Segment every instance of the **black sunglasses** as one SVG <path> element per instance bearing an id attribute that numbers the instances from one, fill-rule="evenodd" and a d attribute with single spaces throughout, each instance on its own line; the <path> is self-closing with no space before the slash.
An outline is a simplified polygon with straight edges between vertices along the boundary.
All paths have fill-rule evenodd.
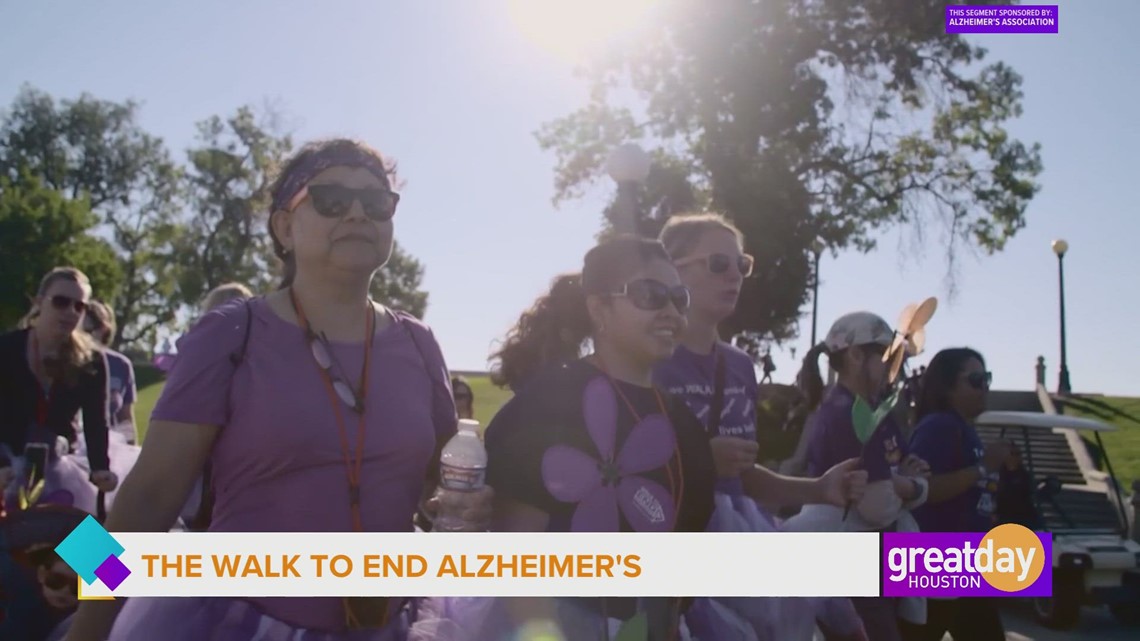
<path id="1" fill-rule="evenodd" d="M 81 300 L 62 295 L 55 295 L 49 299 L 52 306 L 58 310 L 64 310 L 70 307 L 77 313 L 84 313 L 88 307 L 87 303 Z"/>
<path id="2" fill-rule="evenodd" d="M 979 372 L 975 371 L 968 374 L 965 378 L 966 382 L 972 387 L 979 390 L 987 389 L 990 387 L 992 380 L 992 372 Z"/>
<path id="3" fill-rule="evenodd" d="M 644 311 L 659 311 L 666 308 L 670 302 L 682 314 L 686 312 L 690 304 L 690 293 L 687 287 L 680 285 L 671 287 L 659 281 L 651 279 L 640 279 L 625 284 L 620 292 L 615 292 L 615 296 L 628 298 L 635 307 Z"/>
<path id="4" fill-rule="evenodd" d="M 754 258 L 746 253 L 734 257 L 723 253 L 714 253 L 706 256 L 693 257 L 676 262 L 676 266 L 680 267 L 695 262 L 703 262 L 711 273 L 718 275 L 726 273 L 734 265 L 743 277 L 751 276 L 754 265 Z"/>
<path id="5" fill-rule="evenodd" d="M 321 216 L 327 218 L 342 218 L 348 214 L 354 201 L 360 202 L 365 216 L 374 221 L 383 222 L 393 219 L 399 199 L 399 194 L 384 188 L 351 188 L 334 184 L 322 184 L 320 185 L 310 185 L 306 188 L 314 209 Z"/>

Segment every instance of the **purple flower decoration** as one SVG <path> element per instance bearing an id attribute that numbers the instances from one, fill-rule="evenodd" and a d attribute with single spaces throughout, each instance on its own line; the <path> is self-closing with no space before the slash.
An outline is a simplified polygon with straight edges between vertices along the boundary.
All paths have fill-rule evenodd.
<path id="1" fill-rule="evenodd" d="M 583 414 L 586 428 L 601 458 L 561 443 L 549 447 L 542 457 L 542 477 L 546 488 L 557 500 L 577 504 L 570 525 L 572 531 L 615 532 L 620 530 L 619 510 L 636 532 L 672 531 L 675 522 L 676 512 L 671 493 L 659 484 L 638 475 L 665 466 L 675 451 L 675 435 L 668 417 L 652 413 L 638 421 L 615 456 L 618 422 L 618 399 L 611 383 L 604 377 L 597 377 L 586 385 L 583 395 Z"/>

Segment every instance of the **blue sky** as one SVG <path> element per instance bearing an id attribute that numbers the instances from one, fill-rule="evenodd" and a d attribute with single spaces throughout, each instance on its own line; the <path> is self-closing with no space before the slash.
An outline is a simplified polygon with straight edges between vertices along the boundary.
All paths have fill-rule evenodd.
<path id="1" fill-rule="evenodd" d="M 613 186 L 601 183 L 588 198 L 552 209 L 552 157 L 539 151 L 532 134 L 540 124 L 575 109 L 585 98 L 585 88 L 571 75 L 572 64 L 548 45 L 553 36 L 521 30 L 505 0 L 331 1 L 145 2 L 138 0 L 23 2 L 1 0 L 0 104 L 7 104 L 25 81 L 61 98 L 87 91 L 105 99 L 142 101 L 142 124 L 179 152 L 192 142 L 194 121 L 269 100 L 284 110 L 298 140 L 346 134 L 367 140 L 397 160 L 406 184 L 396 225 L 399 240 L 427 265 L 425 284 L 432 295 L 427 316 L 455 369 L 483 369 L 492 344 L 560 271 L 576 270 L 598 227 L 600 210 Z M 1025 115 L 1010 128 L 1017 137 L 1043 143 L 1043 189 L 1027 211 L 1028 226 L 997 256 L 962 256 L 957 299 L 945 301 L 945 264 L 936 233 L 914 252 L 908 233 L 885 235 L 876 254 L 824 256 L 819 310 L 821 334 L 835 317 L 856 309 L 874 310 L 893 322 L 904 304 L 934 294 L 944 300 L 928 331 L 928 355 L 940 347 L 968 344 L 986 353 L 999 388 L 1025 388 L 1033 383 L 1035 356 L 1045 355 L 1053 388 L 1059 359 L 1056 264 L 1048 243 L 1061 236 L 1072 245 L 1066 263 L 1070 371 L 1076 391 L 1140 395 L 1140 290 L 1137 251 L 1140 223 L 1133 193 L 1140 179 L 1132 153 L 1140 147 L 1134 67 L 1140 55 L 1132 30 L 1140 21 L 1140 1 L 1060 2 L 1060 35 L 990 35 L 977 40 L 1024 75 Z M 787 350 L 776 354 L 777 380 L 790 381 L 796 366 Z M 810 333 L 810 305 L 795 346 L 802 356 Z M 588 18 L 597 1 L 581 2 L 585 9 L 568 15 Z"/>

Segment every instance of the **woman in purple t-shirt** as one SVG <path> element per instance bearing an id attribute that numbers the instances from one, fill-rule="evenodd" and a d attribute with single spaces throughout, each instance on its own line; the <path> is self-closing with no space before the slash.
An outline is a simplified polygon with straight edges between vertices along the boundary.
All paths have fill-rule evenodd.
<path id="1" fill-rule="evenodd" d="M 688 325 L 671 357 L 655 366 L 654 383 L 686 402 L 709 436 L 718 475 L 715 497 L 716 508 L 709 529 L 722 532 L 775 532 L 777 525 L 758 505 L 799 505 L 804 503 L 829 502 L 841 505 L 861 491 L 863 472 L 850 472 L 859 460 L 840 461 L 830 470 L 821 470 L 819 478 L 807 479 L 782 476 L 757 464 L 756 411 L 758 388 L 755 366 L 749 355 L 720 338 L 718 328 L 735 310 L 745 280 L 753 270 L 753 258 L 743 252 L 743 234 L 722 216 L 708 213 L 672 216 L 659 234 L 694 302 L 687 313 Z M 696 609 L 726 607 L 748 621 L 758 639 L 796 639 L 801 635 L 810 636 L 817 613 L 850 611 L 850 604 L 819 603 L 808 599 L 718 599 L 697 601 Z M 858 623 L 852 612 L 848 618 L 828 616 L 832 624 L 856 635 Z M 730 616 L 721 609 L 721 620 Z"/>
<path id="2" fill-rule="evenodd" d="M 287 272 L 281 289 L 267 296 L 226 304 L 205 315 L 180 341 L 178 358 L 153 413 L 145 447 L 105 526 L 112 531 L 164 531 L 171 527 L 209 457 L 216 494 L 210 532 L 412 532 L 414 515 L 434 489 L 441 449 L 458 427 L 445 364 L 430 330 L 414 318 L 371 301 L 369 290 L 373 275 L 391 256 L 397 195 L 392 189 L 392 169 L 376 151 L 350 140 L 334 140 L 305 146 L 286 166 L 271 192 L 270 236 Z M 131 598 L 113 623 L 111 641 L 285 638 L 336 640 L 398 641 L 407 637 L 416 605 L 410 598 Z M 84 603 L 67 639 L 103 639 L 122 601 Z M 470 524 L 490 518 L 490 490 L 447 501 Z"/>
<path id="3" fill-rule="evenodd" d="M 1011 455 L 1011 444 L 999 441 L 984 445 L 972 423 L 986 408 L 990 377 L 981 354 L 970 348 L 952 348 L 939 351 L 930 362 L 921 380 L 917 409 L 918 422 L 910 439 L 910 449 L 929 462 L 932 474 L 928 502 L 914 514 L 922 530 L 930 532 L 987 531 L 994 526 L 995 497 L 1000 471 Z M 1000 616 L 995 602 L 985 598 L 929 600 L 927 623 L 907 635 L 916 640 L 941 639 L 948 630 L 955 640 L 985 641 L 1005 639 Z"/>
<path id="4" fill-rule="evenodd" d="M 888 367 L 882 357 L 895 338 L 895 333 L 882 317 L 869 312 L 854 312 L 842 316 L 832 325 L 823 342 L 813 348 L 805 358 L 799 379 L 810 407 L 816 408 L 805 424 L 804 438 L 808 439 L 808 472 L 817 473 L 855 456 L 868 474 L 866 493 L 849 511 L 831 506 L 809 505 L 786 524 L 793 530 L 849 531 L 916 530 L 917 526 L 907 511 L 922 504 L 926 495 L 925 462 L 908 454 L 903 434 L 893 416 L 888 415 L 865 443 L 861 443 L 855 432 L 852 415 L 856 397 L 861 397 L 873 406 L 881 400 L 888 381 Z M 903 603 L 894 599 L 876 598 L 855 598 L 854 603 L 871 639 L 887 641 L 900 639 L 899 620 Z M 818 363 L 820 354 L 827 354 L 830 365 L 838 374 L 837 384 L 825 391 Z M 906 616 L 921 622 L 924 610 L 922 601 L 907 601 Z"/>

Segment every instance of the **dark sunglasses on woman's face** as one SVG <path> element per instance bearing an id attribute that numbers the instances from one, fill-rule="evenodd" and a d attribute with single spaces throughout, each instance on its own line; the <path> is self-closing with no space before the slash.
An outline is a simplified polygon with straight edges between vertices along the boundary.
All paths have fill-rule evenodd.
<path id="1" fill-rule="evenodd" d="M 715 253 L 710 255 L 684 259 L 675 263 L 678 268 L 694 262 L 702 262 L 711 273 L 718 275 L 726 273 L 734 265 L 741 275 L 745 277 L 751 276 L 754 265 L 754 260 L 752 256 L 746 254 L 742 254 L 734 257 L 724 253 Z"/>
<path id="2" fill-rule="evenodd" d="M 670 303 L 682 314 L 686 312 L 690 303 L 690 292 L 685 286 L 679 285 L 671 287 L 659 281 L 651 279 L 642 279 L 627 283 L 615 296 L 625 297 L 637 308 L 644 311 L 659 311 L 666 308 Z"/>
<path id="3" fill-rule="evenodd" d="M 64 310 L 70 307 L 77 313 L 84 313 L 87 308 L 87 303 L 81 300 L 62 295 L 55 295 L 50 298 L 50 302 L 53 307 L 58 310 Z"/>
<path id="4" fill-rule="evenodd" d="M 981 390 L 990 388 L 992 380 L 992 372 L 979 372 L 975 371 L 970 373 L 966 376 L 966 380 L 969 385 L 975 389 Z"/>
<path id="5" fill-rule="evenodd" d="M 400 195 L 385 188 L 351 188 L 334 184 L 323 184 L 321 185 L 308 185 L 306 189 L 315 211 L 324 218 L 342 218 L 348 214 L 354 201 L 359 202 L 366 217 L 377 222 L 383 222 L 393 219 Z"/>

